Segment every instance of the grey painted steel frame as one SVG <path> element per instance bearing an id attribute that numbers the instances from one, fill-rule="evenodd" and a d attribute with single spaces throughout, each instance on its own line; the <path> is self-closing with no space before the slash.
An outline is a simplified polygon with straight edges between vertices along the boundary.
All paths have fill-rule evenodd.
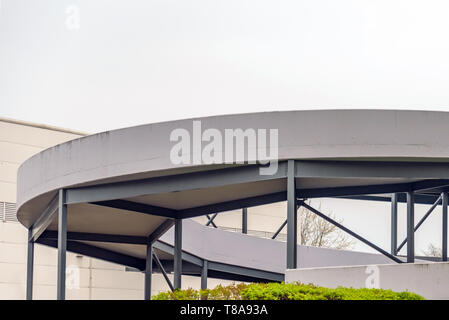
<path id="1" fill-rule="evenodd" d="M 351 196 L 371 193 L 402 192 L 406 190 L 413 190 L 407 192 L 407 238 L 409 242 L 407 257 L 408 262 L 414 262 L 413 224 L 414 214 L 414 190 L 429 190 L 449 186 L 449 181 L 443 180 L 427 180 L 410 183 L 332 188 L 322 189 L 296 189 L 295 177 L 383 177 L 410 178 L 420 177 L 424 179 L 442 178 L 441 170 L 449 168 L 447 164 L 405 163 L 329 162 L 315 162 L 288 160 L 289 161 L 280 163 L 278 173 L 272 176 L 262 176 L 258 174 L 259 166 L 246 166 L 217 170 L 210 172 L 193 173 L 164 179 L 157 178 L 135 181 L 72 189 L 63 189 L 59 191 L 58 202 L 59 212 L 58 227 L 58 276 L 57 295 L 58 299 L 65 299 L 65 272 L 67 241 L 67 205 L 73 203 L 92 202 L 96 204 L 114 207 L 118 205 L 125 209 L 139 211 L 131 205 L 129 209 L 126 204 L 105 202 L 133 196 L 192 189 L 200 187 L 204 188 L 231 184 L 283 178 L 287 178 L 287 192 L 231 201 L 220 204 L 182 210 L 178 211 L 180 218 L 184 218 L 201 214 L 201 210 L 208 210 L 213 208 L 225 211 L 242 205 L 249 206 L 281 201 L 286 198 L 288 202 L 287 209 L 287 268 L 293 268 L 297 266 L 296 248 L 297 240 L 297 222 L 296 199 L 299 193 L 302 197 Z M 47 208 L 30 229 L 31 244 L 35 241 L 51 221 L 55 213 L 54 198 Z M 181 287 L 182 257 L 181 239 L 182 235 L 181 220 L 176 218 L 175 223 L 177 231 L 175 238 L 175 287 Z M 167 214 L 173 219 L 175 212 L 167 210 Z M 172 221 L 162 227 L 160 234 L 166 231 L 168 225 Z M 443 228 L 443 239 L 447 239 L 447 227 L 445 233 Z M 443 219 L 447 222 L 447 208 L 445 217 L 443 212 Z M 162 211 L 166 208 L 156 208 Z M 199 213 L 193 213 L 197 208 Z"/>
<path id="2" fill-rule="evenodd" d="M 286 162 L 280 162 L 277 173 L 273 175 L 259 175 L 260 166 L 256 165 L 234 167 L 209 171 L 184 174 L 180 175 L 168 176 L 132 181 L 114 183 L 70 189 L 67 190 L 67 204 L 98 202 L 102 201 L 113 200 L 128 198 L 139 196 L 188 190 L 223 186 L 241 183 L 272 180 L 286 177 Z"/>
<path id="3" fill-rule="evenodd" d="M 33 294 L 33 286 L 34 264 L 34 243 L 32 240 L 32 231 L 31 227 L 28 231 L 27 252 L 27 269 L 26 290 L 26 299 L 28 300 L 32 300 Z"/>
<path id="4" fill-rule="evenodd" d="M 397 193 L 393 193 L 391 197 L 391 231 L 390 229 L 391 235 L 391 254 L 393 255 L 397 255 L 397 232 L 398 212 L 398 195 Z"/>
<path id="5" fill-rule="evenodd" d="M 336 178 L 386 178 L 423 179 L 449 179 L 449 163 L 439 162 L 410 162 L 354 161 L 296 161 L 296 165 L 295 176 L 299 178 L 301 177 L 306 178 L 327 178 L 331 177 Z"/>
<path id="6" fill-rule="evenodd" d="M 217 227 L 213 221 L 216 217 L 218 214 L 219 213 L 214 213 L 216 214 L 212 215 L 212 218 L 208 213 L 206 216 L 208 219 L 208 223 L 207 221 L 206 226 L 209 226 L 211 223 L 213 227 L 216 228 L 217 228 Z"/>
<path id="7" fill-rule="evenodd" d="M 413 263 L 415 259 L 415 254 L 414 249 L 415 251 L 414 240 L 414 195 L 413 191 L 409 191 L 408 193 L 407 191 L 407 262 L 409 263 Z"/>
<path id="8" fill-rule="evenodd" d="M 414 231 L 415 233 L 430 215 L 432 213 L 439 203 L 441 198 L 439 196 L 436 201 L 434 203 L 428 210 L 421 219 L 414 227 Z M 399 252 L 407 242 L 407 238 L 405 238 L 398 247 L 397 246 L 396 252 Z"/>
<path id="9" fill-rule="evenodd" d="M 303 201 L 300 201 L 299 204 L 300 204 L 310 211 L 314 213 L 322 218 L 328 222 L 336 226 L 340 229 L 344 231 L 362 242 L 369 246 L 398 263 L 402 263 L 402 261 L 393 255 L 384 250 L 361 236 L 349 229 L 345 227 L 336 221 L 329 217 L 325 215 L 316 209 L 307 204 Z"/>
<path id="10" fill-rule="evenodd" d="M 175 222 L 175 228 L 174 233 L 175 231 L 174 242 L 174 288 L 176 289 L 180 289 L 181 287 L 182 273 L 182 220 L 180 219 L 176 219 Z"/>
<path id="11" fill-rule="evenodd" d="M 247 234 L 248 232 L 248 217 L 247 208 L 243 208 L 242 211 L 242 232 L 243 234 Z"/>
<path id="12" fill-rule="evenodd" d="M 29 240 L 33 242 L 41 235 L 50 224 L 53 220 L 55 216 L 58 211 L 59 201 L 59 192 L 49 203 L 45 209 L 38 218 L 35 222 L 30 228 L 31 232 L 30 238 Z"/>
<path id="13" fill-rule="evenodd" d="M 203 260 L 203 263 L 201 277 L 201 288 L 202 290 L 207 289 L 208 271 L 208 262 L 207 260 Z"/>
<path id="14" fill-rule="evenodd" d="M 63 188 L 59 192 L 59 198 L 58 221 L 58 254 L 57 277 L 57 300 L 65 300 L 66 270 L 66 261 L 67 239 L 67 206 L 65 202 L 66 198 L 66 192 Z"/>
<path id="15" fill-rule="evenodd" d="M 156 263 L 159 269 L 163 275 L 164 279 L 165 279 L 167 284 L 170 288 L 171 291 L 174 291 L 175 289 L 174 285 L 173 285 L 168 276 L 160 260 L 155 252 L 153 252 L 153 256 Z"/>
<path id="16" fill-rule="evenodd" d="M 287 269 L 293 269 L 297 268 L 297 215 L 296 198 L 295 175 L 295 160 L 288 160 L 287 185 L 287 264 L 286 262 Z"/>
<path id="17" fill-rule="evenodd" d="M 153 263 L 153 244 L 148 242 L 147 246 L 146 259 L 145 275 L 144 294 L 144 299 L 146 300 L 150 300 L 151 298 L 152 282 L 152 275 L 153 271 L 152 267 Z"/>
<path id="18" fill-rule="evenodd" d="M 442 201 L 442 261 L 447 261 L 448 259 L 448 193 L 444 191 L 441 195 Z"/>

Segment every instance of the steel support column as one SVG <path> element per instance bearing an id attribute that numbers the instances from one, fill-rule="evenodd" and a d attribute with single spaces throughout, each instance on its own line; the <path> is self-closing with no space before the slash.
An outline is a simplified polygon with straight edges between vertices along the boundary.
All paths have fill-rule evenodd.
<path id="1" fill-rule="evenodd" d="M 444 191 L 441 195 L 442 201 L 442 261 L 448 261 L 448 208 L 448 193 Z"/>
<path id="2" fill-rule="evenodd" d="M 391 199 L 391 254 L 393 255 L 397 255 L 397 224 L 398 218 L 397 214 L 398 206 L 398 195 L 397 193 L 393 193 Z"/>
<path id="3" fill-rule="evenodd" d="M 243 234 L 247 234 L 248 232 L 248 219 L 247 208 L 243 208 L 242 211 L 242 232 Z"/>
<path id="4" fill-rule="evenodd" d="M 33 231 L 31 227 L 29 230 L 28 228 L 28 235 L 27 256 L 27 270 L 26 291 L 26 299 L 28 300 L 32 300 L 33 290 L 33 275 L 34 269 L 34 243 L 32 240 Z"/>
<path id="5" fill-rule="evenodd" d="M 152 275 L 153 269 L 152 271 L 153 259 L 153 245 L 150 243 L 147 244 L 146 261 L 145 274 L 144 295 L 144 299 L 147 300 L 151 300 L 152 280 Z"/>
<path id="6" fill-rule="evenodd" d="M 175 231 L 174 240 L 174 287 L 175 289 L 179 289 L 181 288 L 182 266 L 182 219 L 176 219 L 175 222 L 175 228 L 174 233 Z"/>
<path id="7" fill-rule="evenodd" d="M 288 160 L 287 177 L 287 269 L 293 269 L 297 268 L 297 215 L 295 178 L 295 160 Z"/>
<path id="8" fill-rule="evenodd" d="M 419 228 L 425 221 L 430 215 L 437 206 L 439 204 L 440 200 L 441 197 L 438 197 L 436 201 L 433 204 L 428 210 L 426 213 L 417 224 L 414 228 L 414 232 L 416 233 L 416 232 Z M 407 238 L 405 238 L 397 248 L 396 252 L 400 252 L 400 251 L 407 242 Z"/>
<path id="9" fill-rule="evenodd" d="M 66 191 L 62 188 L 59 192 L 58 220 L 58 255 L 57 278 L 57 300 L 65 300 L 66 269 L 66 260 L 67 238 L 67 214 L 66 195 Z"/>
<path id="10" fill-rule="evenodd" d="M 207 289 L 208 271 L 208 262 L 207 260 L 203 260 L 203 263 L 201 277 L 201 288 L 202 290 Z"/>
<path id="11" fill-rule="evenodd" d="M 415 250 L 414 241 L 414 195 L 413 191 L 409 191 L 408 193 L 407 191 L 407 262 L 410 263 L 414 263 L 414 254 L 415 256 L 414 248 Z"/>

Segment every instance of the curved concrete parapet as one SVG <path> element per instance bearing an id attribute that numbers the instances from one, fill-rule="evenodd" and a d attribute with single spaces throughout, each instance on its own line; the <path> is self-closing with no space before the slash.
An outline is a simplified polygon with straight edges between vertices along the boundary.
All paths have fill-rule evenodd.
<path id="1" fill-rule="evenodd" d="M 279 129 L 278 155 L 279 160 L 292 159 L 354 159 L 447 161 L 449 154 L 449 132 L 446 127 L 449 122 L 449 113 L 442 112 L 375 110 L 325 110 L 321 111 L 306 111 L 274 112 L 219 116 L 196 119 L 201 121 L 202 129 L 214 128 L 223 132 L 228 128 Z M 40 211 L 58 189 L 62 188 L 128 180 L 214 169 L 223 166 L 217 165 L 174 165 L 170 160 L 170 135 L 173 130 L 183 128 L 192 131 L 192 119 L 145 125 L 110 131 L 73 140 L 56 146 L 39 153 L 23 163 L 18 172 L 18 190 L 17 195 L 18 219 L 28 227 L 37 219 L 35 211 Z"/>

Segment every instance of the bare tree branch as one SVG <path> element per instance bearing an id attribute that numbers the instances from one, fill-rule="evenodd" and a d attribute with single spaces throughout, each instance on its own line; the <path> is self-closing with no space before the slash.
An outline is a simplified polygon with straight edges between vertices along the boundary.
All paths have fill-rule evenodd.
<path id="1" fill-rule="evenodd" d="M 351 249 L 354 245 L 356 243 L 334 225 L 316 215 L 304 207 L 300 207 L 298 211 L 298 215 L 300 223 L 300 227 L 301 245 L 305 245 L 339 249 Z M 342 224 L 342 220 L 336 219 L 332 213 L 328 216 Z M 320 203 L 318 210 L 322 211 Z M 310 199 L 307 203 L 310 205 Z"/>

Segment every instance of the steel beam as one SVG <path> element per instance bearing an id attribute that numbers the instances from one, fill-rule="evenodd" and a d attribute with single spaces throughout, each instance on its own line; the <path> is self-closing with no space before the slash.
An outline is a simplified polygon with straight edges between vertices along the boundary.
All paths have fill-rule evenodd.
<path id="1" fill-rule="evenodd" d="M 391 235 L 391 254 L 396 256 L 398 251 L 397 246 L 397 234 L 398 208 L 398 195 L 397 193 L 393 193 L 391 197 L 391 231 L 390 229 Z"/>
<path id="2" fill-rule="evenodd" d="M 217 213 L 234 210 L 240 209 L 243 207 L 247 208 L 257 206 L 279 202 L 286 200 L 286 192 L 278 192 L 275 193 L 258 196 L 234 200 L 224 202 L 215 204 L 202 206 L 180 210 L 179 213 L 179 217 L 184 219 L 204 215 L 213 212 Z"/>
<path id="3" fill-rule="evenodd" d="M 430 215 L 437 206 L 439 203 L 441 198 L 439 196 L 436 201 L 432 205 L 414 228 L 414 232 L 416 232 L 423 223 Z M 399 252 L 407 242 L 407 238 L 405 238 L 397 248 L 396 252 Z"/>
<path id="4" fill-rule="evenodd" d="M 175 224 L 174 233 L 175 231 L 174 240 L 174 285 L 175 289 L 180 289 L 181 287 L 182 271 L 182 221 L 181 219 L 177 219 L 175 220 Z"/>
<path id="5" fill-rule="evenodd" d="M 173 285 L 168 276 L 163 266 L 156 253 L 154 252 L 153 251 L 153 256 L 156 263 L 159 269 L 163 275 L 163 276 L 167 283 L 170 288 L 171 291 L 174 291 L 175 289 L 174 285 Z"/>
<path id="6" fill-rule="evenodd" d="M 33 284 L 34 262 L 34 243 L 32 240 L 32 228 L 28 229 L 28 234 L 27 255 L 27 270 L 26 291 L 26 299 L 28 300 L 32 300 L 33 294 Z"/>
<path id="7" fill-rule="evenodd" d="M 414 261 L 414 227 L 414 195 L 413 191 L 409 191 L 408 193 L 407 191 L 407 262 L 409 263 L 413 263 Z"/>
<path id="8" fill-rule="evenodd" d="M 295 177 L 295 160 L 288 160 L 287 187 L 287 269 L 293 269 L 297 268 L 297 215 Z"/>
<path id="9" fill-rule="evenodd" d="M 284 178 L 286 173 L 286 164 L 281 162 L 276 174 L 272 175 L 260 175 L 260 165 L 237 166 L 229 168 L 177 175 L 158 177 L 146 179 L 113 183 L 69 189 L 67 191 L 67 204 L 94 202 L 130 198 L 140 196 L 189 190 L 224 186 L 236 184 L 270 180 Z"/>
<path id="10" fill-rule="evenodd" d="M 449 179 L 449 164 L 441 162 L 422 163 L 416 162 L 381 162 L 377 161 L 373 162 L 367 161 L 296 161 L 296 177 L 301 178 L 393 178 L 416 179 Z"/>
<path id="11" fill-rule="evenodd" d="M 165 221 L 152 232 L 153 233 L 149 235 L 148 240 L 150 243 L 154 243 L 156 241 L 166 232 L 173 226 L 175 222 L 174 223 L 175 220 L 168 219 Z"/>
<path id="12" fill-rule="evenodd" d="M 255 279 L 263 279 L 269 281 L 274 281 L 279 282 L 284 281 L 284 274 L 277 273 L 243 267 L 216 262 L 208 261 L 208 271 L 218 271 L 223 273 L 234 274 L 243 276 Z"/>
<path id="13" fill-rule="evenodd" d="M 424 181 L 420 181 L 413 183 L 380 184 L 373 185 L 351 186 L 327 188 L 298 189 L 297 191 L 302 197 L 307 198 L 338 197 L 368 195 L 395 193 L 405 193 L 411 190 L 425 190 L 438 186 L 443 187 L 442 183 L 449 183 L 447 182 L 437 182 L 434 180 L 426 180 Z"/>
<path id="14" fill-rule="evenodd" d="M 306 208 L 310 211 L 316 214 L 328 222 L 336 226 L 340 229 L 344 231 L 357 239 L 391 259 L 392 260 L 398 263 L 402 263 L 402 260 L 401 260 L 369 241 L 342 225 L 336 221 L 320 212 L 303 201 L 300 201 L 300 204 Z"/>
<path id="15" fill-rule="evenodd" d="M 203 262 L 202 263 L 202 259 L 187 252 L 183 251 L 182 252 L 182 260 L 188 262 L 197 266 L 202 266 Z M 162 251 L 166 253 L 174 256 L 174 247 L 161 241 L 156 241 L 153 245 L 154 249 L 156 249 Z"/>
<path id="16" fill-rule="evenodd" d="M 57 300 L 65 300 L 66 271 L 66 261 L 67 239 L 67 214 L 66 195 L 66 191 L 62 188 L 59 192 L 58 224 L 58 255 L 57 278 Z"/>
<path id="17" fill-rule="evenodd" d="M 177 211 L 172 209 L 151 205 L 145 204 L 124 200 L 109 200 L 107 201 L 90 202 L 90 204 L 112 208 L 125 210 L 130 211 L 157 216 L 165 217 L 173 219 L 177 217 Z"/>
<path id="18" fill-rule="evenodd" d="M 51 223 L 55 217 L 58 211 L 59 201 L 59 194 L 56 195 L 49 203 L 45 209 L 34 223 L 31 228 L 31 237 L 30 241 L 35 242 L 37 239 L 45 230 Z"/>
<path id="19" fill-rule="evenodd" d="M 218 228 L 217 227 L 213 221 L 216 217 L 218 214 L 219 213 L 215 213 L 212 217 L 210 215 L 206 215 L 207 219 L 208 217 L 208 223 L 207 221 L 206 226 L 209 226 L 211 223 L 214 228 Z"/>
<path id="20" fill-rule="evenodd" d="M 342 199 L 359 200 L 374 201 L 391 202 L 391 196 L 373 195 L 353 195 L 351 196 L 337 196 L 331 198 Z M 422 204 L 431 205 L 438 199 L 439 195 L 419 194 L 415 194 L 415 204 Z M 406 193 L 399 193 L 397 196 L 397 203 L 406 203 Z"/>
<path id="21" fill-rule="evenodd" d="M 275 239 L 279 234 L 285 226 L 287 224 L 288 220 L 289 219 L 286 219 L 274 234 L 271 239 Z"/>
<path id="22" fill-rule="evenodd" d="M 207 289 L 208 271 L 208 262 L 207 260 L 203 260 L 203 263 L 201 277 L 201 288 L 202 290 Z"/>
<path id="23" fill-rule="evenodd" d="M 248 232 L 248 217 L 247 208 L 243 208 L 242 211 L 242 232 L 243 234 L 247 234 Z"/>
<path id="24" fill-rule="evenodd" d="M 123 235 L 101 234 L 94 233 L 74 232 L 67 232 L 67 241 L 80 241 L 101 242 L 116 243 L 131 244 L 135 244 L 146 245 L 148 241 L 148 237 L 139 236 Z M 40 237 L 42 239 L 51 239 L 56 240 L 58 236 L 58 231 L 47 230 L 42 233 Z"/>
<path id="25" fill-rule="evenodd" d="M 135 268 L 142 271 L 145 270 L 145 260 L 106 249 L 101 248 L 87 244 L 76 241 L 67 241 L 67 251 L 76 253 L 88 256 L 102 260 Z M 58 248 L 58 241 L 51 239 L 38 238 L 37 243 L 49 246 L 54 248 Z"/>
<path id="26" fill-rule="evenodd" d="M 441 195 L 442 201 L 442 261 L 448 261 L 448 193 L 444 191 Z"/>
<path id="27" fill-rule="evenodd" d="M 144 282 L 145 280 L 144 289 L 144 299 L 147 300 L 151 300 L 152 281 L 152 277 L 153 269 L 152 271 L 153 259 L 153 247 L 151 243 L 148 243 L 147 246 L 146 258 L 145 277 Z"/>

